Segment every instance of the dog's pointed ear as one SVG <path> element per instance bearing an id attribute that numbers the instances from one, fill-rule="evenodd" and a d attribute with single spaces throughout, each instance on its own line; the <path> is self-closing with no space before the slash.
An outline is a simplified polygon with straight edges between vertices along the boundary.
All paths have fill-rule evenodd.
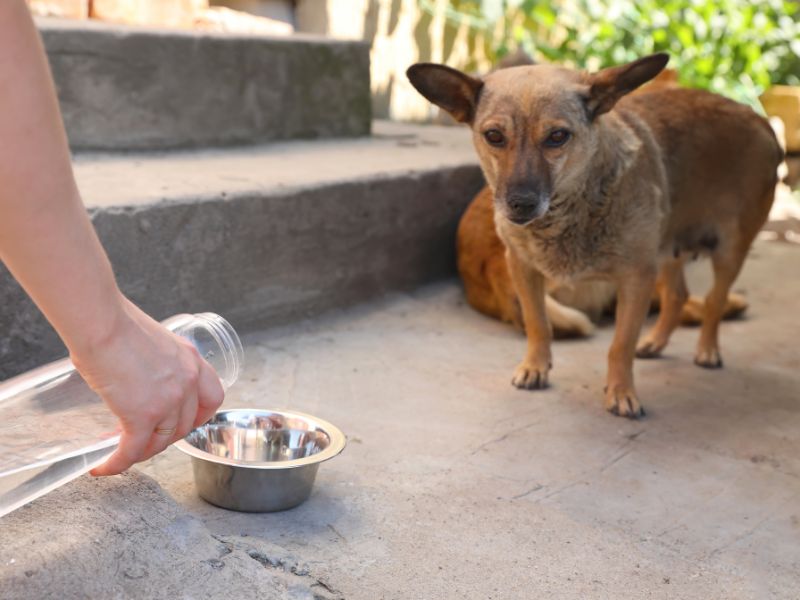
<path id="1" fill-rule="evenodd" d="M 588 76 L 589 90 L 586 102 L 588 113 L 591 119 L 609 111 L 621 97 L 637 88 L 653 78 L 664 69 L 669 60 L 669 55 L 665 53 L 657 53 L 620 66 L 607 68 Z"/>
<path id="2" fill-rule="evenodd" d="M 471 123 L 475 115 L 479 92 L 484 82 L 444 65 L 429 63 L 418 63 L 411 66 L 407 71 L 407 77 L 418 92 L 431 102 L 450 113 L 458 122 Z"/>

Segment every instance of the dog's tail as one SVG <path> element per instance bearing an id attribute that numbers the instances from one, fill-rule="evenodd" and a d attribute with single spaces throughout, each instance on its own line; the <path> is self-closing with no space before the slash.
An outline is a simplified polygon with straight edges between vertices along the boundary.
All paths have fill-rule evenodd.
<path id="1" fill-rule="evenodd" d="M 550 323 L 553 329 L 554 338 L 578 338 L 591 336 L 595 331 L 595 327 L 591 320 L 582 312 L 573 308 L 568 307 L 560 303 L 547 293 L 546 298 L 546 312 Z"/>
<path id="2" fill-rule="evenodd" d="M 682 325 L 687 326 L 697 326 L 702 324 L 705 311 L 705 306 L 704 299 L 696 296 L 690 296 L 687 300 L 682 308 L 680 319 Z M 748 307 L 748 302 L 744 296 L 734 293 L 730 293 L 725 304 L 722 318 L 725 320 L 731 320 L 739 318 L 744 314 Z"/>
<path id="3" fill-rule="evenodd" d="M 777 145 L 776 151 L 777 153 L 777 173 L 778 181 L 784 181 L 788 173 L 788 167 L 785 161 L 786 153 L 786 147 L 785 126 L 782 120 L 776 117 L 771 117 L 768 122 L 773 136 Z"/>

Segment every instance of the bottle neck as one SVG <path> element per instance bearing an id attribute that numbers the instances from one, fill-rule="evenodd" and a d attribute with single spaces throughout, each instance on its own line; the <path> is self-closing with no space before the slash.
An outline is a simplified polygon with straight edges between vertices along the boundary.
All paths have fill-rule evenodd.
<path id="1" fill-rule="evenodd" d="M 244 352 L 239 336 L 227 320 L 215 313 L 178 314 L 162 322 L 164 326 L 191 342 L 202 356 L 216 371 L 224 388 L 228 389 L 238 378 L 243 367 L 244 359 Z"/>

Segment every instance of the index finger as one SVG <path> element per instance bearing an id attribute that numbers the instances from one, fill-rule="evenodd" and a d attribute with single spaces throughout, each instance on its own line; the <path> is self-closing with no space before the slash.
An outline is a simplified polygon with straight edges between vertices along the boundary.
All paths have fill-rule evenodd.
<path id="1" fill-rule="evenodd" d="M 224 400 L 224 391 L 216 371 L 203 360 L 198 380 L 197 397 L 198 401 L 197 412 L 192 428 L 198 427 L 212 418 Z"/>

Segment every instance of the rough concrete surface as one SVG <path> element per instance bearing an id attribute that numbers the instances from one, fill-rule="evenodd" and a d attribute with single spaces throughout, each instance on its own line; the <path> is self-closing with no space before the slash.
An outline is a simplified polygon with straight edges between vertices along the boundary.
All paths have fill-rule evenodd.
<path id="1" fill-rule="evenodd" d="M 271 37 L 156 30 L 82 21 L 41 20 L 39 24 L 58 91 L 63 117 L 73 149 L 139 150 L 257 143 L 280 139 L 362 136 L 370 132 L 371 106 L 368 43 L 357 41 L 344 41 L 311 36 Z"/>
<path id="2" fill-rule="evenodd" d="M 85 598 L 90 599 L 120 598 L 223 599 L 336 598 L 329 594 L 324 583 L 317 580 L 299 563 L 287 564 L 285 551 L 258 540 L 213 535 L 203 524 L 166 496 L 152 479 L 134 472 L 112 479 L 85 479 L 21 509 L 11 519 L 3 520 L 1 537 L 31 542 L 4 557 L 1 564 L 0 595 L 5 599 Z M 43 536 L 30 541 L 31 525 L 41 524 Z M 70 540 L 62 536 L 64 530 L 73 532 Z"/>
<path id="3" fill-rule="evenodd" d="M 343 455 L 321 466 L 312 498 L 292 511 L 260 515 L 235 513 L 210 506 L 195 496 L 189 459 L 172 448 L 141 467 L 169 496 L 138 475 L 98 482 L 83 478 L 0 520 L 0 597 L 37 598 L 58 589 L 58 597 L 116 597 L 192 598 L 200 586 L 204 597 L 219 597 L 230 582 L 250 577 L 264 579 L 256 594 L 241 588 L 225 597 L 258 598 L 440 599 L 795 599 L 800 597 L 800 359 L 797 311 L 799 246 L 760 242 L 735 288 L 745 291 L 752 305 L 746 319 L 722 326 L 723 371 L 700 370 L 691 363 L 698 330 L 679 329 L 662 360 L 636 362 L 638 388 L 649 415 L 641 421 L 624 420 L 603 412 L 601 392 L 612 327 L 602 328 L 592 340 L 556 343 L 552 388 L 530 393 L 510 387 L 511 371 L 524 352 L 524 338 L 509 327 L 476 314 L 466 306 L 456 282 L 441 283 L 318 319 L 246 336 L 247 367 L 239 383 L 230 390 L 225 406 L 287 407 L 315 414 L 343 428 L 350 441 Z"/>
<path id="4" fill-rule="evenodd" d="M 303 318 L 392 290 L 405 290 L 451 275 L 455 270 L 454 248 L 455 228 L 463 210 L 483 181 L 468 141 L 469 131 L 452 128 L 431 128 L 377 123 L 374 137 L 350 140 L 284 143 L 253 148 L 156 154 L 79 156 L 74 166 L 81 191 L 123 291 L 152 316 L 162 319 L 176 313 L 213 311 L 227 317 L 239 331 Z M 0 265 L 0 379 L 64 355 L 56 335 L 16 283 Z"/>

